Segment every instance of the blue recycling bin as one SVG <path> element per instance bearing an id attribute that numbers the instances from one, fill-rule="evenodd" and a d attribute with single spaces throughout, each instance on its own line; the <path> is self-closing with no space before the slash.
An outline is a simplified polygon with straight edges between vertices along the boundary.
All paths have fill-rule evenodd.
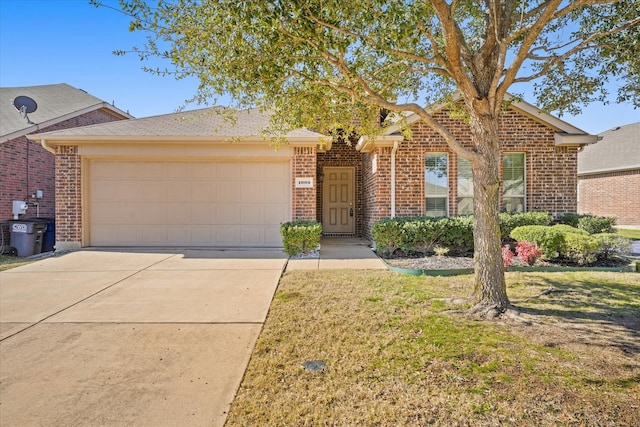
<path id="1" fill-rule="evenodd" d="M 46 228 L 43 235 L 42 240 L 42 246 L 41 250 L 44 254 L 44 252 L 50 252 L 54 250 L 55 240 L 55 218 L 38 218 L 37 220 L 42 222 L 46 224 Z"/>

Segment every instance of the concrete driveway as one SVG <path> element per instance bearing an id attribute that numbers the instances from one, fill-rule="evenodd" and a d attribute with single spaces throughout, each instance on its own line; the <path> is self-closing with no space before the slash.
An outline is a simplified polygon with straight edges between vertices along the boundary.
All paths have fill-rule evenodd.
<path id="1" fill-rule="evenodd" d="M 240 383 L 287 259 L 281 251 L 109 251 L 87 250 L 50 258 L 0 274 L 0 422 L 1 426 L 77 426 L 81 425 L 222 426 Z"/>

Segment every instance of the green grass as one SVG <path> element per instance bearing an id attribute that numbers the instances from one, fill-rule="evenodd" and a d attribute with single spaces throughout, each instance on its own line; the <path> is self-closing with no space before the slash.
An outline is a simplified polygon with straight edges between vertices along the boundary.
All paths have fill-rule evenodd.
<path id="1" fill-rule="evenodd" d="M 637 341 L 640 324 L 640 275 L 631 273 L 574 272 L 570 273 L 507 273 L 509 297 L 533 325 L 504 321 L 481 322 L 445 312 L 449 307 L 432 299 L 467 295 L 472 287 L 472 276 L 438 277 L 405 276 L 383 271 L 320 271 L 285 272 L 229 416 L 226 426 L 286 426 L 345 425 L 382 426 L 413 425 L 531 425 L 542 426 L 569 425 L 637 425 L 640 421 L 637 405 L 640 394 L 640 346 Z M 324 373 L 310 373 L 300 368 L 306 360 L 324 360 L 328 365 Z M 537 297 L 549 287 L 556 291 Z"/>
<path id="2" fill-rule="evenodd" d="M 640 230 L 634 229 L 624 229 L 618 228 L 617 231 L 618 233 L 627 238 L 635 240 L 640 240 Z"/>
<path id="3" fill-rule="evenodd" d="M 24 265 L 34 262 L 34 260 L 26 260 L 25 258 L 21 258 L 13 256 L 5 255 L 0 255 L 0 271 L 3 271 L 7 270 Z"/>

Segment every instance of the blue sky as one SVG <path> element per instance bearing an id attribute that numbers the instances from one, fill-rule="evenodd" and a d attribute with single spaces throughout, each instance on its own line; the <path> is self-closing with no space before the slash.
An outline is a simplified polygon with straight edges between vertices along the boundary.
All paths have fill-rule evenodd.
<path id="1" fill-rule="evenodd" d="M 114 101 L 116 106 L 138 117 L 170 113 L 183 106 L 186 100 L 193 96 L 197 87 L 196 79 L 177 81 L 170 77 L 160 77 L 141 71 L 143 64 L 135 55 L 114 56 L 112 50 L 128 50 L 133 46 L 141 46 L 144 42 L 144 34 L 128 32 L 128 18 L 122 14 L 104 7 L 98 8 L 89 5 L 88 0 L 0 0 L 0 86 L 9 87 L 65 83 L 81 89 L 108 102 Z M 578 116 L 564 115 L 562 119 L 590 133 L 599 133 L 614 127 L 640 121 L 640 109 L 634 110 L 630 104 L 623 105 L 592 103 Z M 525 100 L 534 103 L 533 94 L 517 86 L 512 88 L 512 92 L 524 94 Z M 117 0 L 102 1 L 117 7 Z M 199 108 L 198 104 L 190 104 L 187 109 Z"/>

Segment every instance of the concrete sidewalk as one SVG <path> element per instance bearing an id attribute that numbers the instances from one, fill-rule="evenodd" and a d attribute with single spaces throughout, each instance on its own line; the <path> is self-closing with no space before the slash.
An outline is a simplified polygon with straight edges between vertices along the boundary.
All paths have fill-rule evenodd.
<path id="1" fill-rule="evenodd" d="M 327 237 L 321 238 L 321 248 L 319 257 L 315 258 L 303 258 L 299 259 L 293 258 L 288 261 L 286 271 L 322 269 L 388 269 L 383 261 L 372 251 L 367 240 L 361 238 Z"/>
<path id="2" fill-rule="evenodd" d="M 178 426 L 222 426 L 245 371 L 287 258 L 281 251 L 188 251 L 170 252 L 148 250 L 134 251 L 97 251 L 87 250 L 50 258 L 0 273 L 0 426 L 86 426 L 93 425 Z"/>

